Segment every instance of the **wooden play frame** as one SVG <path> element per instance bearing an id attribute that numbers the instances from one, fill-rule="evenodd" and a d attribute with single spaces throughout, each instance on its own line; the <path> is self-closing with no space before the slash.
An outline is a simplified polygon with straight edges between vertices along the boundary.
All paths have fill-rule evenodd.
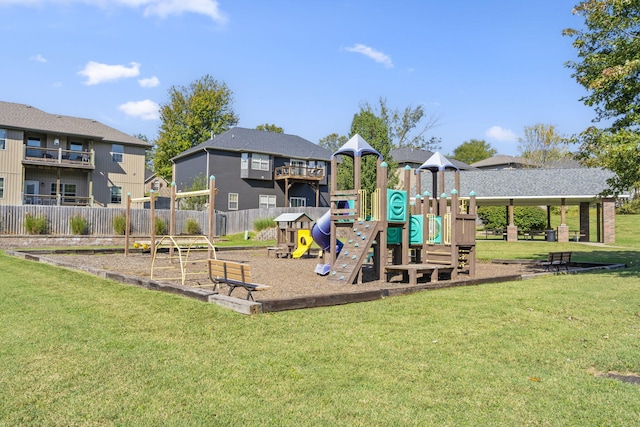
<path id="1" fill-rule="evenodd" d="M 187 272 L 188 263 L 194 264 L 199 261 L 190 260 L 190 255 L 196 251 L 207 250 L 208 254 L 207 258 L 216 259 L 216 252 L 213 244 L 215 231 L 215 196 L 217 192 L 215 185 L 215 178 L 212 174 L 209 179 L 209 189 L 184 192 L 177 193 L 175 181 L 171 183 L 171 198 L 169 234 L 162 237 L 156 242 L 155 229 L 155 204 L 157 196 L 152 189 L 149 196 L 140 198 L 131 198 L 130 193 L 127 198 L 125 241 L 125 256 L 129 255 L 130 227 L 130 215 L 131 203 L 150 202 L 150 241 L 149 245 L 152 256 L 151 273 L 151 278 L 154 279 L 154 271 L 162 269 L 175 269 L 174 263 L 177 259 L 180 270 L 180 277 L 165 278 L 175 280 L 180 279 L 183 286 L 188 275 L 200 273 Z M 182 236 L 175 236 L 175 220 L 176 202 L 179 198 L 208 196 L 209 205 L 208 210 L 208 235 Z M 160 259 L 168 259 L 170 265 L 158 267 L 155 262 L 158 258 L 159 248 L 162 254 L 166 248 L 169 255 L 164 258 L 160 255 Z"/>

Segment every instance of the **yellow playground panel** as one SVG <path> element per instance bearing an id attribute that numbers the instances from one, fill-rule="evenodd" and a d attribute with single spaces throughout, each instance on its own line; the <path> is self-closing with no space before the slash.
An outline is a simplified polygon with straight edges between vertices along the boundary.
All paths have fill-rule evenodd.
<path id="1" fill-rule="evenodd" d="M 308 252 L 313 242 L 313 239 L 311 235 L 311 230 L 307 229 L 297 229 L 297 245 L 295 250 L 292 254 L 292 258 L 301 258 L 304 254 Z"/>
<path id="2" fill-rule="evenodd" d="M 207 236 L 202 235 L 188 236 L 179 236 L 165 235 L 156 243 L 152 261 L 151 272 L 151 279 L 158 278 L 159 270 L 163 270 L 174 271 L 179 269 L 180 276 L 167 277 L 163 275 L 160 279 L 169 280 L 180 280 L 183 286 L 189 277 L 208 277 L 208 265 L 207 260 L 210 258 L 217 259 L 214 245 Z M 204 266 L 200 269 L 193 266 Z M 160 267 L 156 264 L 162 264 Z"/>

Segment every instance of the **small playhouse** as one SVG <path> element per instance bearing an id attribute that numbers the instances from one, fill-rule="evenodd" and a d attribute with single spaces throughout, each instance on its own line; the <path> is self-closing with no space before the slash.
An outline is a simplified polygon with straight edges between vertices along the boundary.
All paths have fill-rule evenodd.
<path id="1" fill-rule="evenodd" d="M 304 213 L 283 213 L 273 220 L 277 223 L 276 234 L 277 247 L 275 249 L 277 257 L 285 257 L 292 256 L 300 246 L 307 246 L 307 242 L 311 242 L 311 227 L 314 220 Z"/>
<path id="2" fill-rule="evenodd" d="M 387 189 L 387 165 L 380 154 L 357 134 L 334 153 L 332 159 L 331 208 L 312 228 L 313 238 L 320 247 L 331 254 L 329 263 L 316 267 L 316 272 L 327 276 L 327 280 L 354 283 L 362 280 L 362 267 L 367 260 L 373 259 L 373 267 L 380 279 L 402 274 L 405 281 L 415 285 L 419 277 L 436 282 L 441 274 L 454 280 L 461 271 L 471 277 L 475 274 L 475 235 L 476 205 L 474 192 L 463 198 L 458 194 L 459 182 L 459 169 L 438 152 L 415 170 L 408 166 L 404 170 L 404 190 Z M 361 158 L 366 155 L 377 156 L 377 167 L 376 190 L 371 194 L 361 188 L 360 176 Z M 353 157 L 354 173 L 354 189 L 339 189 L 337 183 L 338 155 Z M 433 188 L 423 193 L 420 187 L 420 173 L 432 173 Z M 447 194 L 444 188 L 444 171 L 454 172 L 455 176 L 455 187 Z M 410 173 L 416 173 L 417 179 L 416 189 L 410 188 Z"/>

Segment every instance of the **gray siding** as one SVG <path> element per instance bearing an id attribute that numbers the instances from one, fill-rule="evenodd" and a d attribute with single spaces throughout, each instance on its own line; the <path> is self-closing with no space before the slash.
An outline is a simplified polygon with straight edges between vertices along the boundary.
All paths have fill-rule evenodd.
<path id="1" fill-rule="evenodd" d="M 221 211 L 228 211 L 228 198 L 230 193 L 238 193 L 238 210 L 255 209 L 259 208 L 259 199 L 260 195 L 276 196 L 276 207 L 284 207 L 286 204 L 285 200 L 284 181 L 278 181 L 258 179 L 241 178 L 241 153 L 221 150 L 209 150 L 208 152 L 202 151 L 195 152 L 190 156 L 180 158 L 175 161 L 175 178 L 177 190 L 184 190 L 188 187 L 195 176 L 206 171 L 211 175 L 215 176 L 218 192 L 215 199 L 215 209 Z M 308 207 L 315 207 L 315 193 L 308 184 L 296 183 L 289 190 L 290 197 L 304 197 Z M 329 205 L 328 185 L 321 185 L 320 207 L 325 207 Z M 272 157 L 270 176 L 272 177 L 274 168 L 288 164 L 289 159 Z M 329 164 L 326 170 L 329 174 Z M 209 161 L 207 166 L 207 156 Z"/>

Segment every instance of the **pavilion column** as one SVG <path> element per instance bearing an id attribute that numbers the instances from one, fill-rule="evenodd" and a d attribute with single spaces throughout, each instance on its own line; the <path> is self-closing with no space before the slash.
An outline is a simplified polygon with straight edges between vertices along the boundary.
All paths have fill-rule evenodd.
<path id="1" fill-rule="evenodd" d="M 514 222 L 514 200 L 510 198 L 508 209 L 508 216 L 507 237 L 507 241 L 512 242 L 517 241 L 518 233 L 517 227 Z"/>
<path id="2" fill-rule="evenodd" d="M 603 230 L 602 243 L 615 243 L 615 200 L 612 198 L 605 198 L 602 203 Z"/>
<path id="3" fill-rule="evenodd" d="M 603 203 L 599 202 L 596 205 L 596 226 L 597 232 L 596 241 L 598 242 L 602 242 L 602 211 L 601 207 Z"/>
<path id="4" fill-rule="evenodd" d="M 557 241 L 565 243 L 569 241 L 569 228 L 566 224 L 566 199 L 561 197 L 561 210 L 560 219 L 561 223 L 558 227 L 557 236 Z"/>
<path id="5" fill-rule="evenodd" d="M 580 225 L 579 227 L 580 235 L 584 234 L 584 236 L 579 236 L 579 241 L 586 241 L 586 242 L 590 241 L 590 226 L 589 222 L 590 216 L 590 209 L 589 211 L 590 203 L 588 202 L 580 202 Z"/>
<path id="6" fill-rule="evenodd" d="M 547 224 L 546 228 L 549 229 L 551 229 L 551 206 L 547 205 L 546 208 L 547 220 Z"/>

